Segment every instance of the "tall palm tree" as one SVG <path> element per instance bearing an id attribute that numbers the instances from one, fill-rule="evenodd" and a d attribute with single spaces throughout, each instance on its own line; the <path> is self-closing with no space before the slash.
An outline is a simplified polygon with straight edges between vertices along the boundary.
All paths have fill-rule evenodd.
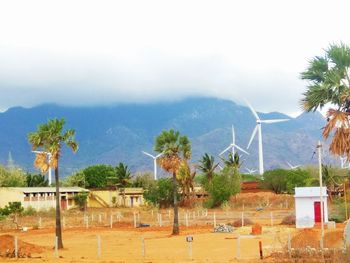
<path id="1" fill-rule="evenodd" d="M 193 171 L 192 171 L 187 161 L 183 160 L 180 165 L 176 175 L 178 182 L 179 182 L 182 189 L 182 200 L 186 205 L 186 201 L 190 201 L 191 193 L 194 194 L 194 180 L 196 173 L 196 168 L 195 166 Z"/>
<path id="2" fill-rule="evenodd" d="M 214 157 L 213 156 L 209 156 L 206 152 L 202 157 L 203 158 L 199 161 L 200 163 L 200 165 L 198 167 L 205 175 L 208 179 L 209 182 L 211 182 L 215 170 L 219 164 L 220 163 L 216 163 L 215 165 Z"/>
<path id="3" fill-rule="evenodd" d="M 327 111 L 328 122 L 323 130 L 323 134 L 324 138 L 328 138 L 330 134 L 334 134 L 330 146 L 330 151 L 337 156 L 346 155 L 350 161 L 350 124 L 348 119 L 350 111 L 350 47 L 342 43 L 331 45 L 325 52 L 324 56 L 317 56 L 311 60 L 307 69 L 301 73 L 301 78 L 308 81 L 307 91 L 303 93 L 303 97 L 301 103 L 304 111 L 315 111 L 323 108 L 327 103 L 333 106 Z"/>
<path id="4" fill-rule="evenodd" d="M 125 207 L 125 188 L 131 184 L 131 173 L 127 166 L 120 162 L 118 166 L 117 165 L 115 169 L 116 171 L 116 179 L 118 188 L 120 188 L 123 194 L 123 204 Z"/>
<path id="5" fill-rule="evenodd" d="M 49 120 L 46 124 L 39 125 L 37 131 L 28 134 L 28 139 L 31 145 L 33 150 L 39 149 L 51 153 L 51 157 L 48 161 L 45 154 L 37 154 L 35 162 L 35 166 L 41 170 L 46 173 L 49 167 L 54 168 L 55 174 L 56 196 L 56 236 L 58 239 L 58 247 L 59 249 L 63 248 L 62 236 L 61 223 L 60 202 L 59 183 L 59 159 L 61 155 L 61 149 L 64 143 L 75 152 L 78 150 L 78 145 L 74 138 L 75 134 L 75 130 L 71 129 L 67 130 L 63 133 L 63 127 L 66 121 L 62 118 L 63 119 L 53 119 Z"/>
<path id="6" fill-rule="evenodd" d="M 154 148 L 156 152 L 163 153 L 162 157 L 159 160 L 160 166 L 165 170 L 173 175 L 173 196 L 174 216 L 173 229 L 172 234 L 175 235 L 179 234 L 179 222 L 178 213 L 177 190 L 177 178 L 176 176 L 181 163 L 184 160 L 189 160 L 191 156 L 191 147 L 190 142 L 186 136 L 180 136 L 179 132 L 172 129 L 168 130 L 163 130 L 162 132 L 156 139 Z"/>

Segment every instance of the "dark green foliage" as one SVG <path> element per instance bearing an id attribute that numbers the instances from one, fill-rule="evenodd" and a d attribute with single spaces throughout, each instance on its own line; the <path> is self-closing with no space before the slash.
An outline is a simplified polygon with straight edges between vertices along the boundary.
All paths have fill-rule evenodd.
<path id="1" fill-rule="evenodd" d="M 202 159 L 198 162 L 200 162 L 199 169 L 204 175 L 208 177 L 209 181 L 212 179 L 214 172 L 219 163 L 215 163 L 215 160 L 213 156 L 209 156 L 206 152 L 202 157 Z"/>
<path id="2" fill-rule="evenodd" d="M 76 186 L 86 188 L 86 184 L 85 175 L 83 171 L 84 170 L 81 170 L 65 178 L 64 182 L 63 183 L 64 186 Z"/>
<path id="3" fill-rule="evenodd" d="M 231 171 L 229 169 L 221 174 L 214 174 L 211 182 L 204 176 L 202 184 L 205 189 L 209 194 L 209 198 L 206 203 L 206 206 L 211 207 L 218 207 L 224 202 L 229 200 L 231 196 L 239 192 L 240 188 L 240 183 L 235 176 L 230 176 Z"/>
<path id="4" fill-rule="evenodd" d="M 161 207 L 168 207 L 172 205 L 173 203 L 173 186 L 172 179 L 168 178 L 162 178 L 158 180 L 157 179 L 156 184 L 151 184 L 149 188 L 144 192 L 144 196 L 145 200 L 146 200 L 154 205 L 158 205 Z"/>
<path id="5" fill-rule="evenodd" d="M 130 170 L 127 165 L 122 164 L 124 163 L 119 163 L 119 165 L 115 167 L 115 170 L 116 184 L 119 188 L 123 188 L 127 187 L 131 185 L 131 174 Z"/>
<path id="6" fill-rule="evenodd" d="M 8 216 L 12 214 L 20 214 L 22 213 L 24 209 L 21 204 L 21 202 L 8 202 L 10 203 L 3 208 L 0 208 L 0 215 L 4 216 Z"/>
<path id="7" fill-rule="evenodd" d="M 290 194 L 294 193 L 294 187 L 300 187 L 307 186 L 311 184 L 312 180 L 310 173 L 305 170 L 299 169 L 294 170 L 278 169 L 273 170 L 269 170 L 264 173 L 264 179 L 260 184 L 262 188 L 271 190 L 277 194 L 284 193 L 290 193 Z"/>
<path id="8" fill-rule="evenodd" d="M 33 174 L 27 173 L 26 175 L 26 179 L 27 187 L 44 187 L 48 186 L 48 181 L 45 177 L 44 175 L 38 174 Z"/>
<path id="9" fill-rule="evenodd" d="M 87 192 L 81 192 L 77 194 L 74 197 L 75 204 L 79 207 L 80 210 L 83 210 L 86 206 L 87 202 L 88 194 Z"/>
<path id="10" fill-rule="evenodd" d="M 108 178 L 114 178 L 116 177 L 115 172 L 116 174 L 115 168 L 109 165 L 105 165 L 101 164 L 102 165 L 96 165 L 90 166 L 86 168 L 82 171 L 85 177 L 85 182 L 86 188 L 103 188 L 107 186 Z"/>

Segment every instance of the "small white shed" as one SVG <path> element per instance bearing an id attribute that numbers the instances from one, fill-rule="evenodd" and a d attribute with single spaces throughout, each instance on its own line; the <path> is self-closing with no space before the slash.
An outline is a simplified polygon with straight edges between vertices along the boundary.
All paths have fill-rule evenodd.
<path id="1" fill-rule="evenodd" d="M 320 191 L 320 187 L 295 187 L 295 204 L 296 224 L 296 228 L 310 228 L 314 227 L 315 223 L 321 222 L 321 212 Z M 328 221 L 327 191 L 326 187 L 322 187 L 322 194 L 324 210 L 324 222 L 327 223 Z"/>

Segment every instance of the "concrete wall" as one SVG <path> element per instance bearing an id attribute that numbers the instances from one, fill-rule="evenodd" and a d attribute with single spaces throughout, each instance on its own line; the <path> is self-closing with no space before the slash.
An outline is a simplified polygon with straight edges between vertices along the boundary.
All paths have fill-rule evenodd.
<path id="1" fill-rule="evenodd" d="M 88 207 L 100 208 L 101 207 L 112 207 L 113 205 L 120 206 L 137 207 L 143 204 L 143 194 L 142 189 L 138 188 L 125 188 L 125 194 L 117 190 L 90 190 L 90 194 L 88 200 Z M 115 205 L 112 201 L 114 197 L 116 200 Z"/>
<path id="2" fill-rule="evenodd" d="M 2 188 L 1 186 L 0 191 L 0 208 L 2 208 L 6 206 L 10 202 L 21 202 L 23 206 L 24 197 L 24 194 L 20 191 L 18 189 L 8 188 Z"/>
<path id="3" fill-rule="evenodd" d="M 321 198 L 317 197 L 296 197 L 295 200 L 296 225 L 296 228 L 309 228 L 314 227 L 315 223 L 314 212 L 314 202 L 319 202 Z M 325 197 L 323 201 L 324 205 L 324 223 L 328 222 L 328 209 L 327 200 Z"/>

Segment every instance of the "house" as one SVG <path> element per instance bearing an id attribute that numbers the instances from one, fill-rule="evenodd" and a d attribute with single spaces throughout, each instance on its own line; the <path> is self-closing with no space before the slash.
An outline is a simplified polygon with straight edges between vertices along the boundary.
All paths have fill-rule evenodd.
<path id="1" fill-rule="evenodd" d="M 143 192 L 144 192 L 142 188 L 125 188 L 119 189 L 112 187 L 108 189 L 90 189 L 87 205 L 89 207 L 97 208 L 102 207 L 124 206 L 129 207 L 138 207 L 144 204 L 143 196 Z"/>
<path id="2" fill-rule="evenodd" d="M 24 208 L 32 207 L 35 209 L 41 209 L 56 208 L 56 187 L 0 187 L 0 207 L 4 207 L 10 202 L 20 202 Z M 62 210 L 66 210 L 71 208 L 75 206 L 74 197 L 77 194 L 83 192 L 88 192 L 88 190 L 78 187 L 60 187 L 60 202 Z"/>
<path id="3" fill-rule="evenodd" d="M 321 212 L 320 187 L 295 187 L 295 204 L 296 224 L 296 228 L 309 228 L 314 227 L 315 223 L 321 223 Z M 324 211 L 324 223 L 328 222 L 327 190 L 327 187 L 322 187 L 322 195 Z"/>

